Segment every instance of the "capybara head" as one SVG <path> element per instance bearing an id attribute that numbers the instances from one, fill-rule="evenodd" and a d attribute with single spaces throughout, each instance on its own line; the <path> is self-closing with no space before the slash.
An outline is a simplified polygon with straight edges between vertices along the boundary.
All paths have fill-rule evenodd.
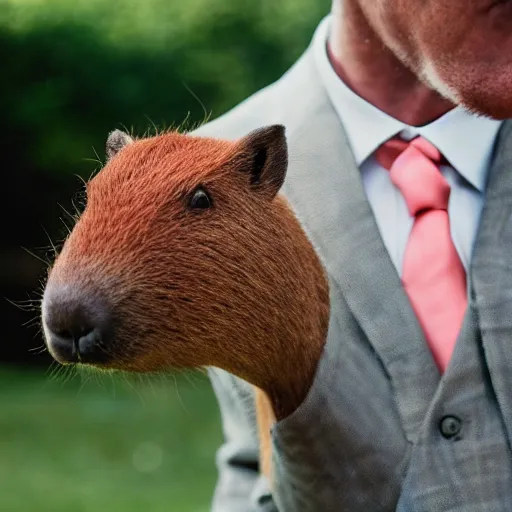
<path id="1" fill-rule="evenodd" d="M 146 139 L 134 140 L 121 131 L 112 132 L 107 143 L 108 164 L 87 184 L 87 201 L 85 209 L 64 245 L 49 275 L 42 303 L 43 326 L 49 351 L 59 361 L 65 363 L 86 363 L 101 367 L 143 372 L 182 367 L 218 366 L 263 386 L 268 366 L 282 365 L 290 338 L 325 335 L 325 317 L 316 310 L 326 307 L 327 300 L 322 272 L 312 248 L 287 204 L 278 194 L 287 170 L 287 151 L 284 127 L 277 125 L 256 130 L 236 142 L 169 133 Z"/>

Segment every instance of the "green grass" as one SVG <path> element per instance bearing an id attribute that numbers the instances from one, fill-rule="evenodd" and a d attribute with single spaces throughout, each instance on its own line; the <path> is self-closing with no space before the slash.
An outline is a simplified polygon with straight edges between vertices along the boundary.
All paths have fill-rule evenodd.
<path id="1" fill-rule="evenodd" d="M 176 512 L 208 512 L 216 477 L 214 453 L 221 440 L 220 422 L 215 401 L 206 377 L 196 375 L 129 383 L 103 376 L 100 383 L 80 375 L 66 382 L 37 373 L 17 372 L 0 367 L 0 512 L 7 512 Z"/>

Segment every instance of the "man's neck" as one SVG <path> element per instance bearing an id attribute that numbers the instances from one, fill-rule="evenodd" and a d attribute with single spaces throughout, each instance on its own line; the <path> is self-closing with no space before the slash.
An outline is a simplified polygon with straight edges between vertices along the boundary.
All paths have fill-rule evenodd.
<path id="1" fill-rule="evenodd" d="M 328 51 L 333 68 L 344 83 L 365 100 L 389 115 L 411 126 L 421 126 L 433 121 L 454 108 L 454 104 L 442 97 L 436 92 L 425 85 L 404 65 L 394 55 L 381 41 L 369 25 L 355 2 L 345 2 L 343 13 L 333 9 Z"/>

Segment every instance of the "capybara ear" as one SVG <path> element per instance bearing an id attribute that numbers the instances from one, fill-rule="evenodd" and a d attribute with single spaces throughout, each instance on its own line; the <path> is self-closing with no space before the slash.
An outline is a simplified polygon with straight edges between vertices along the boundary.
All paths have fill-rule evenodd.
<path id="1" fill-rule="evenodd" d="M 106 146 L 106 151 L 107 159 L 109 160 L 117 154 L 121 149 L 127 145 L 132 143 L 133 139 L 129 135 L 124 132 L 120 130 L 116 129 L 110 133 L 107 139 Z"/>
<path id="2" fill-rule="evenodd" d="M 271 125 L 253 131 L 241 140 L 244 155 L 248 156 L 248 160 L 244 160 L 244 171 L 248 172 L 250 176 L 250 184 L 256 189 L 261 191 L 271 199 L 278 193 L 285 180 L 288 162 L 288 158 L 287 143 L 285 133 L 285 127 L 281 125 Z"/>

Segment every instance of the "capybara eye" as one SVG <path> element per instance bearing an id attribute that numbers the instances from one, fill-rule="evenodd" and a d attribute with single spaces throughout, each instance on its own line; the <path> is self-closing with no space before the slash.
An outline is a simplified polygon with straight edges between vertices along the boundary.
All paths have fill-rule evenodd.
<path id="1" fill-rule="evenodd" d="M 212 202 L 210 197 L 206 190 L 202 187 L 200 187 L 195 190 L 191 196 L 189 203 L 189 207 L 192 209 L 206 209 L 212 207 Z"/>

